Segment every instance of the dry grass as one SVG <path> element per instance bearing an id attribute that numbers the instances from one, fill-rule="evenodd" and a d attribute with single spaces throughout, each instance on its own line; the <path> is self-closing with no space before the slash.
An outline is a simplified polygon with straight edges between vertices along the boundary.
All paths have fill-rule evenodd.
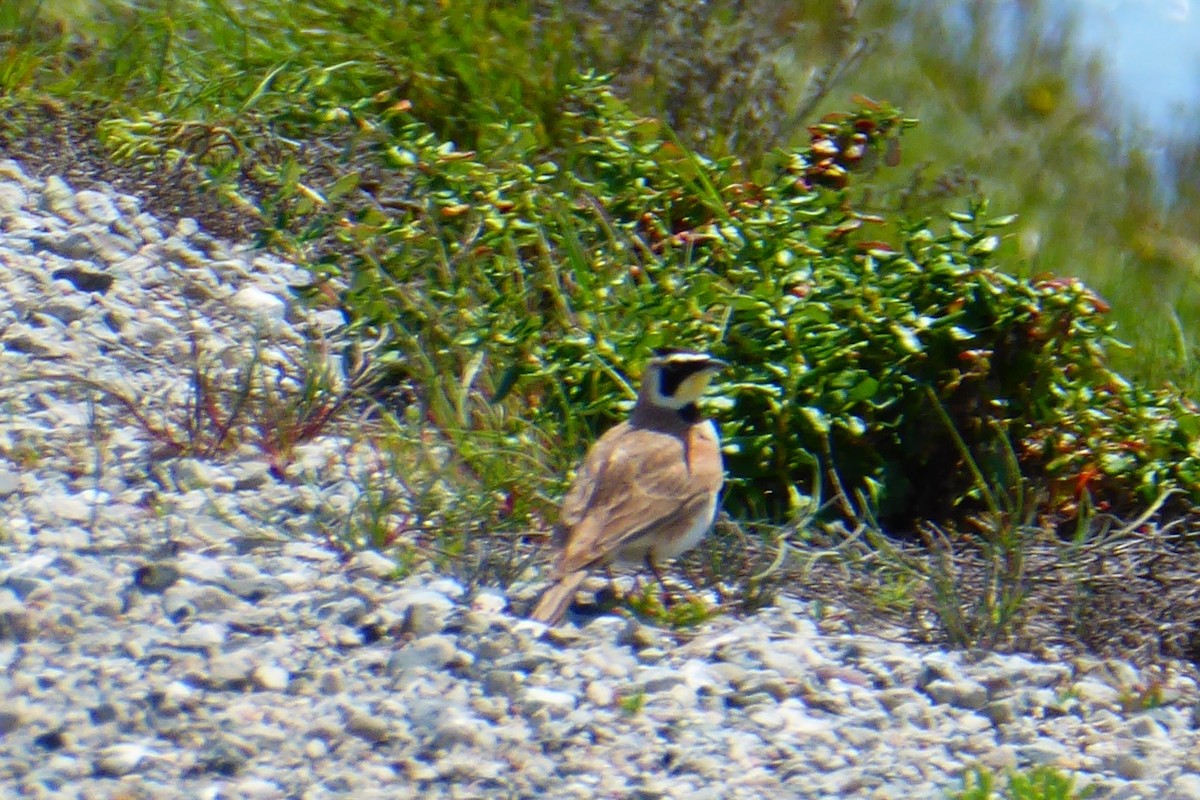
<path id="1" fill-rule="evenodd" d="M 1144 666 L 1183 661 L 1200 676 L 1200 586 L 1195 573 L 1195 536 L 1200 527 L 1200 515 L 1194 513 L 1183 519 L 1146 521 L 1130 532 L 1114 518 L 1096 518 L 1090 540 L 1078 545 L 1060 538 L 1056 531 L 1046 530 L 1026 540 L 1022 549 L 1023 569 L 1020 606 L 1002 634 L 989 637 L 988 649 L 1041 655 L 1082 653 L 1129 660 Z M 894 543 L 890 553 L 849 536 L 843 529 L 819 537 L 825 549 L 811 548 L 800 557 L 811 566 L 802 573 L 795 569 L 793 590 L 802 597 L 850 609 L 857 628 L 878 632 L 902 630 L 915 642 L 946 644 L 952 639 L 946 619 L 974 618 L 980 629 L 987 629 L 988 596 L 994 589 L 995 566 L 973 537 L 948 537 L 934 550 L 920 543 Z M 952 579 L 958 604 L 955 614 L 949 614 L 935 584 L 938 576 Z M 815 552 L 838 552 L 837 558 L 812 558 Z"/>

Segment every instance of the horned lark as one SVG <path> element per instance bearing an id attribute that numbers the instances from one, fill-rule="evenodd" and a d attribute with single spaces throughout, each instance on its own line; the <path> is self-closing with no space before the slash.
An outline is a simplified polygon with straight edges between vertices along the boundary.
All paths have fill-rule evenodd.
<path id="1" fill-rule="evenodd" d="M 606 432 L 591 448 L 563 502 L 556 538 L 562 549 L 553 570 L 553 584 L 545 591 L 530 617 L 552 625 L 562 617 L 587 573 L 592 567 L 614 563 L 647 566 L 662 582 L 656 565 L 694 548 L 712 526 L 725 473 L 715 424 L 701 417 L 697 403 L 716 372 L 726 363 L 702 353 L 662 350 L 645 369 L 636 403 L 629 419 Z"/>

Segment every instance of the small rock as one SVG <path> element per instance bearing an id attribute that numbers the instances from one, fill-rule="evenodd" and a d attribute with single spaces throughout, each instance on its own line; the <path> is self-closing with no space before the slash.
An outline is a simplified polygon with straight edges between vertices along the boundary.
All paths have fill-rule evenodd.
<path id="1" fill-rule="evenodd" d="M 175 563 L 186 577 L 196 582 L 211 583 L 218 583 L 224 580 L 227 576 L 226 566 L 220 559 L 188 552 L 180 555 Z"/>
<path id="2" fill-rule="evenodd" d="M 28 201 L 28 195 L 20 185 L 15 182 L 5 181 L 0 183 L 0 212 L 7 214 L 14 214 L 22 210 Z"/>
<path id="3" fill-rule="evenodd" d="M 528 687 L 521 695 L 521 703 L 529 709 L 545 709 L 555 714 L 564 714 L 575 709 L 577 702 L 576 697 L 571 693 L 539 687 Z"/>
<path id="4" fill-rule="evenodd" d="M 233 488 L 238 491 L 247 491 L 260 489 L 272 480 L 270 465 L 260 462 L 255 462 L 237 467 L 234 472 L 234 481 Z"/>
<path id="5" fill-rule="evenodd" d="M 364 618 L 367 612 L 367 606 L 364 599 L 356 595 L 345 597 L 320 604 L 316 609 L 317 618 L 323 620 L 331 620 L 346 625 L 358 625 Z"/>
<path id="6" fill-rule="evenodd" d="M 656 664 L 662 662 L 667 656 L 667 650 L 659 647 L 647 647 L 637 651 L 637 657 L 639 661 L 645 664 Z"/>
<path id="7" fill-rule="evenodd" d="M 179 579 L 181 574 L 179 569 L 169 562 L 156 562 L 142 565 L 134 571 L 134 585 L 143 592 L 150 593 L 161 593 L 175 584 Z"/>
<path id="8" fill-rule="evenodd" d="M 207 675 L 207 685 L 212 688 L 219 689 L 226 689 L 242 687 L 249 683 L 250 676 L 253 666 L 248 657 L 240 653 L 217 654 L 210 663 Z"/>
<path id="9" fill-rule="evenodd" d="M 1065 745 L 1054 740 L 1042 738 L 1034 742 L 1017 747 L 1018 761 L 1036 766 L 1041 765 L 1055 766 L 1066 761 L 1072 755 Z"/>
<path id="10" fill-rule="evenodd" d="M 588 637 L 577 627 L 573 626 L 556 626 L 554 627 L 547 627 L 544 633 L 545 639 L 549 642 L 560 647 L 566 647 L 573 646 L 582 642 Z"/>
<path id="11" fill-rule="evenodd" d="M 440 632 L 445 629 L 447 609 L 422 603 L 407 606 L 401 626 L 402 631 L 419 637 Z"/>
<path id="12" fill-rule="evenodd" d="M 346 648 L 354 648 L 361 647 L 365 642 L 364 631 L 344 625 L 339 625 L 334 628 L 333 634 L 334 640 L 339 647 Z"/>
<path id="13" fill-rule="evenodd" d="M 595 706 L 604 708 L 611 707 L 615 701 L 616 694 L 614 689 L 611 685 L 604 681 L 592 681 L 588 685 L 585 691 L 585 695 L 590 702 Z"/>
<path id="14" fill-rule="evenodd" d="M 472 610 L 487 614 L 498 614 L 502 612 L 507 605 L 507 598 L 498 592 L 490 591 L 481 591 L 472 599 L 471 606 Z"/>
<path id="15" fill-rule="evenodd" d="M 355 553 L 350 559 L 347 569 L 353 572 L 363 572 L 377 579 L 385 579 L 395 574 L 397 566 L 395 561 L 373 550 L 362 550 Z"/>
<path id="16" fill-rule="evenodd" d="M 401 768 L 407 780 L 414 783 L 428 783 L 436 780 L 441 777 L 438 771 L 428 764 L 418 760 L 410 758 L 407 758 L 400 761 L 397 766 Z"/>
<path id="17" fill-rule="evenodd" d="M 170 618 L 177 621 L 193 617 L 198 613 L 209 613 L 225 611 L 241 607 L 244 602 L 232 594 L 217 586 L 205 585 L 198 586 L 192 583 L 180 582 L 169 587 L 162 593 L 162 606 L 165 614 Z"/>
<path id="18" fill-rule="evenodd" d="M 199 693 L 185 682 L 176 680 L 169 683 L 162 689 L 158 696 L 157 706 L 160 711 L 171 713 L 190 708 L 199 700 Z"/>
<path id="19" fill-rule="evenodd" d="M 278 594 L 286 588 L 283 582 L 275 578 L 263 575 L 265 576 L 231 578 L 224 581 L 224 586 L 234 595 L 249 602 L 258 603 L 264 599 Z"/>
<path id="20" fill-rule="evenodd" d="M 1133 736 L 1137 738 L 1163 739 L 1167 739 L 1167 731 L 1161 723 L 1154 719 L 1146 715 L 1140 715 L 1129 721 L 1126 730 Z"/>
<path id="21" fill-rule="evenodd" d="M 626 624 L 617 642 L 639 650 L 650 648 L 661 649 L 665 643 L 665 638 L 660 631 L 649 627 L 631 619 Z"/>
<path id="22" fill-rule="evenodd" d="M 184 458 L 178 460 L 174 465 L 172 473 L 176 485 L 183 491 L 187 491 L 212 487 L 219 479 L 220 473 L 210 465 L 198 459 L 190 458 Z"/>
<path id="23" fill-rule="evenodd" d="M 354 712 L 346 719 L 346 731 L 355 736 L 370 742 L 378 744 L 385 742 L 389 739 L 389 732 L 387 724 L 376 715 Z"/>
<path id="24" fill-rule="evenodd" d="M 283 691 L 287 689 L 290 679 L 288 671 L 276 665 L 260 665 L 253 670 L 252 677 L 255 684 L 264 690 L 273 691 Z"/>
<path id="25" fill-rule="evenodd" d="M 347 320 L 345 312 L 337 309 L 327 309 L 319 311 L 314 314 L 314 322 L 321 330 L 327 334 L 345 326 Z"/>
<path id="26" fill-rule="evenodd" d="M 1165 794 L 1160 795 L 1161 800 L 1200 800 L 1200 776 L 1192 774 L 1184 774 L 1176 777 L 1171 781 L 1169 789 Z"/>
<path id="27" fill-rule="evenodd" d="M 81 190 L 75 194 L 75 200 L 78 210 L 93 221 L 105 225 L 109 225 L 120 218 L 120 214 L 110 199 L 105 195 L 99 192 L 91 190 Z"/>
<path id="28" fill-rule="evenodd" d="M 1120 693 L 1109 685 L 1096 679 L 1086 678 L 1075 683 L 1072 688 L 1079 700 L 1091 706 L 1110 707 L 1118 707 L 1120 700 Z"/>
<path id="29" fill-rule="evenodd" d="M 23 610 L 22 603 L 32 594 L 44 586 L 49 585 L 49 581 L 28 575 L 14 574 L 7 577 L 3 582 L 3 592 L 0 592 L 0 610 Z"/>
<path id="30" fill-rule="evenodd" d="M 133 773 L 145 759 L 156 755 L 153 751 L 143 745 L 137 744 L 117 744 L 104 748 L 96 759 L 95 766 L 96 772 L 101 775 L 113 777 L 119 777 Z"/>
<path id="31" fill-rule="evenodd" d="M 465 594 L 466 590 L 460 582 L 450 578 L 439 578 L 430 581 L 426 587 L 428 591 L 434 592 L 442 595 L 447 598 L 460 598 Z"/>
<path id="32" fill-rule="evenodd" d="M 990 720 L 993 725 L 1001 725 L 1011 723 L 1015 717 L 1013 706 L 1011 699 L 1003 699 L 988 703 L 983 710 L 984 715 Z"/>
<path id="33" fill-rule="evenodd" d="M 435 747 L 446 749 L 461 746 L 476 748 L 482 752 L 489 752 L 495 747 L 496 737 L 490 726 L 485 720 L 452 712 L 436 724 L 430 744 Z"/>
<path id="34" fill-rule="evenodd" d="M 1111 771 L 1127 780 L 1138 780 L 1146 778 L 1156 773 L 1158 768 L 1153 760 L 1132 752 L 1124 751 L 1102 761 L 1103 768 L 1107 771 Z"/>
<path id="35" fill-rule="evenodd" d="M 452 662 L 457 657 L 457 649 L 455 640 L 447 636 L 434 634 L 418 639 L 394 653 L 387 663 L 387 674 L 393 675 L 417 668 L 440 670 Z"/>
<path id="36" fill-rule="evenodd" d="M 181 239 L 187 239 L 197 235 L 200 231 L 200 225 L 194 218 L 188 217 L 182 217 L 177 222 L 172 235 Z"/>
<path id="37" fill-rule="evenodd" d="M 893 711 L 898 707 L 907 703 L 911 703 L 920 699 L 920 695 L 914 690 L 906 688 L 886 689 L 878 694 L 877 699 L 882 706 L 889 711 Z"/>
<path id="38" fill-rule="evenodd" d="M 12 733 L 22 722 L 22 714 L 12 709 L 5 709 L 0 709 L 0 735 L 6 735 Z"/>
<path id="39" fill-rule="evenodd" d="M 59 494 L 43 496 L 42 501 L 46 508 L 54 514 L 57 519 L 78 522 L 86 522 L 91 520 L 94 506 L 77 495 L 69 495 Z"/>
<path id="40" fill-rule="evenodd" d="M 227 638 L 227 628 L 224 624 L 210 623 L 199 623 L 191 626 L 179 636 L 176 646 L 187 649 L 207 649 L 221 646 Z"/>
<path id="41" fill-rule="evenodd" d="M 334 669 L 329 669 L 322 673 L 317 683 L 319 690 L 323 693 L 330 696 L 335 696 L 346 691 L 346 677 L 340 670 Z"/>
<path id="42" fill-rule="evenodd" d="M 249 318 L 261 324 L 277 326 L 284 324 L 286 312 L 286 303 L 278 297 L 253 286 L 249 286 L 238 291 L 231 300 L 232 305 L 240 310 Z"/>
<path id="43" fill-rule="evenodd" d="M 648 693 L 655 693 L 664 692 L 676 686 L 684 684 L 684 677 L 676 669 L 668 667 L 650 668 L 640 670 L 634 679 L 641 690 Z"/>
<path id="44" fill-rule="evenodd" d="M 235 796 L 249 800 L 274 800 L 282 796 L 280 786 L 274 782 L 259 778 L 251 777 L 238 781 L 233 787 L 233 792 Z"/>
<path id="45" fill-rule="evenodd" d="M 20 487 L 19 475 L 3 467 L 0 467 L 0 499 L 5 499 L 16 493 Z"/>
<path id="46" fill-rule="evenodd" d="M 517 671 L 501 669 L 494 669 L 488 671 L 484 679 L 483 686 L 484 693 L 488 695 L 499 695 L 505 697 L 513 697 L 517 689 L 522 683 L 523 675 Z"/>
<path id="47" fill-rule="evenodd" d="M 929 682 L 925 687 L 926 693 L 937 702 L 975 711 L 984 708 L 988 699 L 987 690 L 983 685 L 969 680 L 943 680 L 939 679 Z"/>
<path id="48" fill-rule="evenodd" d="M 71 221 L 79 221 L 79 216 L 76 212 L 75 193 L 72 188 L 60 177 L 52 175 L 46 178 L 42 191 L 43 207 L 48 210 Z"/>
<path id="49" fill-rule="evenodd" d="M 201 771 L 224 776 L 232 776 L 242 770 L 250 756 L 254 754 L 255 749 L 241 740 L 235 740 L 227 734 L 206 745 L 197 755 L 197 761 Z"/>
<path id="50" fill-rule="evenodd" d="M 458 624 L 462 632 L 466 634 L 475 635 L 485 634 L 490 631 L 495 620 L 494 615 L 471 610 L 469 610 L 459 616 L 458 620 Z M 451 602 L 446 598 L 442 598 L 448 603 Z M 539 625 L 542 623 L 533 623 Z"/>

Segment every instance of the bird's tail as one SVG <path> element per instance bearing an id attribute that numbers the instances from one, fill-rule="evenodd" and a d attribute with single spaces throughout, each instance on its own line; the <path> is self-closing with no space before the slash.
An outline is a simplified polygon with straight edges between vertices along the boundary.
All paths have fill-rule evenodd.
<path id="1" fill-rule="evenodd" d="M 544 592 L 530 615 L 531 619 L 542 622 L 548 625 L 555 625 L 562 617 L 573 600 L 575 593 L 587 575 L 586 571 L 579 570 L 561 576 Z"/>

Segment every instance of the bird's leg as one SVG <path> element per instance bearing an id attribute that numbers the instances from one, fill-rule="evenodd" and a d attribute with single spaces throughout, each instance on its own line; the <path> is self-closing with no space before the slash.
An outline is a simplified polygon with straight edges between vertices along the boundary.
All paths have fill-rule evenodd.
<path id="1" fill-rule="evenodd" d="M 660 587 L 662 594 L 662 600 L 664 608 L 669 608 L 674 604 L 674 599 L 672 594 L 666 585 L 662 575 L 656 564 L 654 562 L 651 554 L 648 553 L 645 560 L 646 566 L 654 576 Z"/>
<path id="2" fill-rule="evenodd" d="M 606 563 L 604 566 L 604 571 L 607 582 L 607 593 L 614 602 L 619 602 L 621 597 L 619 589 L 615 582 L 615 577 L 612 570 L 611 564 Z"/>
<path id="3" fill-rule="evenodd" d="M 596 593 L 595 598 L 597 606 L 601 609 L 612 609 L 621 602 L 621 595 L 617 585 L 610 565 L 606 563 L 603 567 L 605 577 L 607 580 L 607 585 Z"/>

